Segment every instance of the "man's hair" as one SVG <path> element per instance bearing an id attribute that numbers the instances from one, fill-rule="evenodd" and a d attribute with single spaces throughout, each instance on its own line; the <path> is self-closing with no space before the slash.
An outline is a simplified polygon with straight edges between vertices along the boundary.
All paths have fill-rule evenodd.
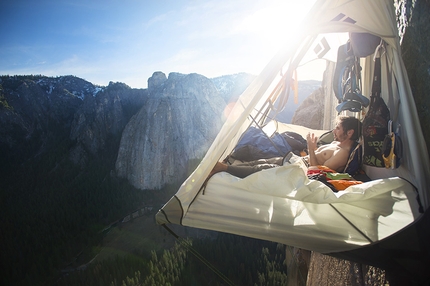
<path id="1" fill-rule="evenodd" d="M 351 135 L 351 140 L 356 141 L 360 138 L 362 130 L 362 123 L 357 118 L 348 116 L 341 116 L 337 118 L 337 122 L 341 125 L 345 133 L 350 130 L 354 130 L 354 132 L 352 136 Z"/>

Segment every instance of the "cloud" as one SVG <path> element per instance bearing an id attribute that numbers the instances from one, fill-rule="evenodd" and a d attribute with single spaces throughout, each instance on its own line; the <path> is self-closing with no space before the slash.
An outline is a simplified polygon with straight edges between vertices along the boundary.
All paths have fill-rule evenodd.
<path id="1" fill-rule="evenodd" d="M 155 16 L 148 20 L 143 22 L 142 27 L 146 30 L 155 25 L 158 23 L 166 21 L 168 18 L 170 13 L 163 13 L 165 14 L 160 14 Z"/>

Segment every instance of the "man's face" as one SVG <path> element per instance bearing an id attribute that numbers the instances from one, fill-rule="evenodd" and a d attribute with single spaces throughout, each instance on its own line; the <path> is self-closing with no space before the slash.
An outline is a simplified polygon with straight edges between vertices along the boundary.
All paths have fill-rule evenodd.
<path id="1" fill-rule="evenodd" d="M 347 134 L 344 130 L 341 124 L 339 123 L 337 123 L 333 131 L 334 139 L 336 141 L 342 142 L 348 139 L 348 135 Z"/>

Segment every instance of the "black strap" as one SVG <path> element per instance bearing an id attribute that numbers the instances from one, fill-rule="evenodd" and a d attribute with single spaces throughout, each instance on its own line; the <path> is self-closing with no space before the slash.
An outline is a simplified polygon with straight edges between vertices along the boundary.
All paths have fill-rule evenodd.
<path id="1" fill-rule="evenodd" d="M 372 87 L 372 97 L 380 97 L 381 93 L 381 60 L 379 57 L 375 59 L 374 69 L 374 73 Z"/>

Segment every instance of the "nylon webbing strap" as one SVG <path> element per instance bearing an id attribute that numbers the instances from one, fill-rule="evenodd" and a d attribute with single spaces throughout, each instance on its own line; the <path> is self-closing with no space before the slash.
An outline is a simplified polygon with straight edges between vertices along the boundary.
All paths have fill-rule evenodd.
<path id="1" fill-rule="evenodd" d="M 373 81 L 372 88 L 372 96 L 379 97 L 381 93 L 381 65 L 380 58 L 375 58 L 374 71 Z"/>
<path id="2" fill-rule="evenodd" d="M 228 285 L 234 286 L 235 284 L 227 277 L 202 256 L 201 254 L 197 252 L 187 240 L 182 238 L 178 235 L 165 224 L 161 225 L 179 241 L 180 245 L 184 247 L 189 251 L 198 259 L 210 269 L 217 275 Z"/>
<path id="3" fill-rule="evenodd" d="M 370 242 L 368 243 L 373 243 L 373 241 L 362 231 L 356 226 L 345 216 L 335 207 L 334 206 L 334 205 L 330 203 L 329 205 L 341 216 L 344 220 L 358 232 L 365 238 Z"/>
<path id="4" fill-rule="evenodd" d="M 396 103 L 394 100 L 393 89 L 392 80 L 392 76 L 396 76 L 392 73 L 392 69 L 390 67 L 392 64 L 389 63 L 389 58 L 387 53 L 385 53 L 386 70 L 387 76 L 388 86 L 389 102 L 389 106 L 391 106 L 395 109 L 394 112 L 394 116 L 392 116 L 392 118 L 393 122 L 397 122 L 397 119 L 399 111 L 400 105 L 400 98 Z M 396 82 L 396 87 L 397 85 L 397 81 L 395 78 Z"/>

